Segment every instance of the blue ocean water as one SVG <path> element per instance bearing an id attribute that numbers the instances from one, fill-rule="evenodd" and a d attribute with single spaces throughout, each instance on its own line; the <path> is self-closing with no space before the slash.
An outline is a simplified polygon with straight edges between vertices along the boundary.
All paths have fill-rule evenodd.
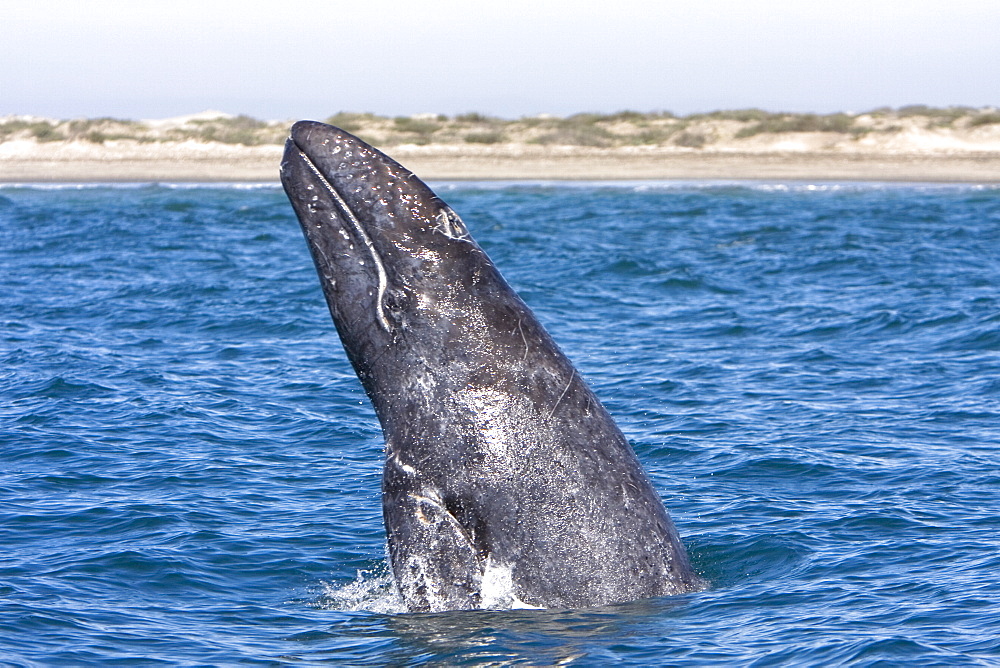
<path id="1" fill-rule="evenodd" d="M 1000 640 L 1000 188 L 968 185 L 627 183 L 623 184 L 436 184 L 615 415 L 659 489 L 709 590 L 589 610 L 403 614 L 386 574 L 379 494 L 381 431 L 335 336 L 303 238 L 284 194 L 275 186 L 6 186 L 0 197 L 0 663 L 15 666 L 116 664 L 413 665 L 999 665 Z"/>

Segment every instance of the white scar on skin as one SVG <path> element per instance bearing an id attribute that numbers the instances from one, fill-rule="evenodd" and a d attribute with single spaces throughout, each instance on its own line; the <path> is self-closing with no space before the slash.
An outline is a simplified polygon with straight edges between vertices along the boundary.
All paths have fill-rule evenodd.
<path id="1" fill-rule="evenodd" d="M 417 502 L 416 514 L 419 521 L 424 524 L 429 524 L 430 522 L 420 509 L 418 504 L 426 504 L 434 508 L 455 528 L 457 532 L 471 548 L 472 544 L 465 530 L 459 522 L 445 506 L 439 495 L 434 491 L 430 491 L 433 496 L 426 496 L 414 493 L 407 495 L 412 499 Z"/>
<path id="2" fill-rule="evenodd" d="M 528 353 L 528 343 L 523 331 L 523 319 L 519 318 L 518 323 L 518 330 L 522 339 L 524 346 L 524 351 L 522 359 L 522 362 L 526 361 Z"/>
<path id="3" fill-rule="evenodd" d="M 416 469 L 412 466 L 405 463 L 401 460 L 398 454 L 394 453 L 389 457 L 400 469 L 406 473 L 411 475 L 416 473 Z"/>
<path id="4" fill-rule="evenodd" d="M 560 403 L 567 393 L 573 381 L 576 374 L 575 368 L 570 377 L 569 381 L 561 394 L 553 406 L 548 416 L 548 419 L 552 417 Z"/>
<path id="5" fill-rule="evenodd" d="M 436 218 L 439 224 L 437 228 L 447 237 L 458 240 L 464 240 L 468 239 L 468 232 L 463 227 L 463 225 L 457 215 L 447 208 L 441 210 Z M 452 215 L 457 222 L 453 222 Z"/>

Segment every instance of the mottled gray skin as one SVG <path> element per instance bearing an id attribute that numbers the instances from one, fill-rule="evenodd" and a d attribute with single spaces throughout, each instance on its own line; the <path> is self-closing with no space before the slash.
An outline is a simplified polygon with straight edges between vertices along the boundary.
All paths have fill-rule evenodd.
<path id="1" fill-rule="evenodd" d="M 497 599 L 501 589 L 528 605 L 550 608 L 577 608 L 690 591 L 698 585 L 674 525 L 619 428 L 533 314 L 506 282 L 451 209 L 411 172 L 354 136 L 328 125 L 303 120 L 293 126 L 281 167 L 282 182 L 305 233 L 333 319 L 347 353 L 381 421 L 387 450 L 383 480 L 383 507 L 393 573 L 408 607 L 414 611 L 470 609 L 512 602 Z"/>

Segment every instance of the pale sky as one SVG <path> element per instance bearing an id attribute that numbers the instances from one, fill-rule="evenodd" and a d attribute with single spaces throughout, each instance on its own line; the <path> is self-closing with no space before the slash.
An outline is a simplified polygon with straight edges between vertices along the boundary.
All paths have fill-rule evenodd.
<path id="1" fill-rule="evenodd" d="M 294 1 L 0 0 L 0 113 L 66 117 L 160 118 L 213 109 L 265 119 L 324 118 L 338 111 L 368 111 L 384 115 L 478 112 L 510 118 L 541 113 L 612 112 L 620 110 L 690 112 L 755 107 L 775 111 L 850 112 L 905 104 L 1000 106 L 1000 0 L 600 0 L 358 0 Z"/>

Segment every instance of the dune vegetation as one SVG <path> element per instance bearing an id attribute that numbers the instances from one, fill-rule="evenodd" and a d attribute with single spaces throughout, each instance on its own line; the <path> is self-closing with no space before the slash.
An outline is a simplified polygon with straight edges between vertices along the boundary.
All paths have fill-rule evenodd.
<path id="1" fill-rule="evenodd" d="M 687 149 L 748 145 L 779 136 L 824 135 L 828 142 L 847 142 L 914 131 L 947 131 L 965 136 L 985 133 L 992 137 L 1000 127 L 1000 112 L 993 108 L 950 107 L 942 108 L 915 105 L 898 108 L 882 108 L 858 114 L 846 113 L 822 114 L 772 112 L 755 109 L 719 111 L 678 116 L 668 112 L 641 113 L 629 110 L 611 114 L 581 113 L 563 117 L 543 115 L 507 120 L 474 112 L 452 116 L 433 114 L 391 117 L 369 113 L 341 112 L 324 119 L 378 146 L 420 145 L 459 145 L 480 146 L 508 144 L 608 148 L 648 146 Z M 279 145 L 286 139 L 289 121 L 263 121 L 244 115 L 205 112 L 191 116 L 155 121 L 139 121 L 110 118 L 59 120 L 19 116 L 0 117 L 0 142 L 29 139 L 38 142 L 86 142 L 97 144 L 126 140 L 142 143 L 196 141 L 248 146 Z"/>

